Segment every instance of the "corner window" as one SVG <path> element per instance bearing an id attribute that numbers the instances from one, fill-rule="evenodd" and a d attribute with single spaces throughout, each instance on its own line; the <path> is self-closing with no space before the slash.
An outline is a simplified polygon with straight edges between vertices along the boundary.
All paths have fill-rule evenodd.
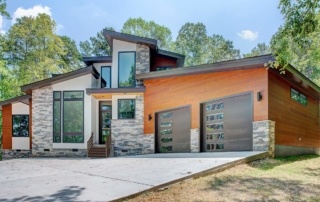
<path id="1" fill-rule="evenodd" d="M 29 137 L 29 115 L 13 115 L 12 118 L 12 136 L 15 137 Z"/>
<path id="2" fill-rule="evenodd" d="M 84 141 L 84 92 L 82 91 L 64 91 L 63 94 L 63 142 L 66 143 L 83 143 Z"/>
<path id="3" fill-rule="evenodd" d="M 134 119 L 135 117 L 135 100 L 133 99 L 119 99 L 118 102 L 118 119 Z"/>
<path id="4" fill-rule="evenodd" d="M 135 65 L 136 61 L 135 52 L 119 52 L 118 59 L 118 87 L 134 87 L 135 85 Z"/>
<path id="5" fill-rule="evenodd" d="M 172 66 L 158 66 L 157 68 L 156 66 L 156 71 L 160 71 L 173 69 L 172 68 Z"/>
<path id="6" fill-rule="evenodd" d="M 109 66 L 102 66 L 101 69 L 101 88 L 111 88 L 111 67 Z"/>
<path id="7" fill-rule="evenodd" d="M 61 93 L 60 91 L 57 91 L 53 92 L 53 142 L 56 143 L 60 143 L 61 141 Z"/>
<path id="8" fill-rule="evenodd" d="M 303 94 L 296 90 L 291 88 L 291 99 L 292 99 L 304 105 L 307 105 L 307 97 Z"/>

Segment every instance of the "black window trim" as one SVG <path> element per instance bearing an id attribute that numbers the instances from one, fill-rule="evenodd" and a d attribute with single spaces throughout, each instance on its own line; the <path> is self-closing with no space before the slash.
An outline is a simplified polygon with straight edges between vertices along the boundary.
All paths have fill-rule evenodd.
<path id="1" fill-rule="evenodd" d="M 12 120 L 12 128 L 11 126 L 12 130 L 12 136 L 11 134 L 12 138 L 23 138 L 30 137 L 30 124 L 29 126 L 30 122 L 30 118 L 29 114 L 12 114 L 12 118 L 11 116 Z M 13 133 L 13 117 L 16 116 L 27 116 L 28 118 L 28 136 L 14 136 Z"/>
<path id="2" fill-rule="evenodd" d="M 118 99 L 117 114 L 118 115 L 117 119 L 124 120 L 131 120 L 136 118 L 136 99 L 134 98 L 127 98 L 123 99 Z M 134 117 L 132 118 L 118 118 L 120 117 L 119 114 L 119 102 L 123 100 L 133 100 L 134 102 Z"/>
<path id="3" fill-rule="evenodd" d="M 136 51 L 119 51 L 118 54 L 118 88 L 131 88 L 136 86 L 136 82 L 133 83 L 135 84 L 132 86 L 130 86 L 120 87 L 119 83 L 120 85 L 120 64 L 119 60 L 121 52 L 122 53 L 134 53 L 134 63 L 135 73 L 136 71 Z M 135 82 L 136 81 L 135 74 L 134 75 L 134 80 Z"/>
<path id="4" fill-rule="evenodd" d="M 100 79 L 100 88 L 103 88 L 102 85 L 102 69 L 105 68 L 109 68 L 110 70 L 110 88 L 112 88 L 112 70 L 111 66 L 101 66 L 100 71 L 101 78 Z M 103 87 L 105 88 L 107 88 L 107 87 Z"/>
<path id="5" fill-rule="evenodd" d="M 84 132 L 85 134 L 84 127 L 84 120 L 85 122 L 84 117 L 85 117 L 84 114 L 85 110 L 84 112 L 84 96 L 85 98 L 84 90 L 70 90 L 66 91 L 61 91 L 63 92 L 62 101 L 63 105 L 62 110 L 62 143 L 69 144 L 75 144 L 84 143 L 85 136 Z M 69 99 L 65 99 L 68 101 L 82 101 L 83 103 L 83 118 L 82 129 L 83 141 L 81 142 L 65 142 L 63 141 L 64 131 L 64 103 L 65 101 L 64 96 L 65 92 L 82 92 L 83 96 L 83 98 Z"/>
<path id="6" fill-rule="evenodd" d="M 303 106 L 307 106 L 308 104 L 308 96 L 306 96 L 306 95 L 302 93 L 298 90 L 295 88 L 291 87 L 290 90 L 290 96 L 291 100 L 295 100 L 294 101 L 299 103 L 303 105 Z M 296 100 L 292 98 L 292 90 L 296 91 L 298 93 L 299 99 L 299 100 Z M 306 103 L 305 104 L 301 102 L 300 103 L 300 95 L 304 96 L 306 99 Z"/>
<path id="7" fill-rule="evenodd" d="M 62 92 L 60 91 L 53 91 L 52 95 L 53 97 L 52 108 L 53 112 L 52 110 L 53 115 L 52 124 L 53 128 L 52 126 L 52 131 L 53 143 L 61 143 L 62 141 L 62 115 L 61 111 L 62 113 Z M 56 101 L 60 101 L 60 142 L 54 142 L 54 114 L 55 116 L 54 109 L 54 102 Z M 61 93 L 60 94 L 60 99 L 56 99 L 55 100 L 54 95 L 57 92 Z"/>
<path id="8" fill-rule="evenodd" d="M 174 69 L 173 68 L 171 65 L 164 65 L 162 66 L 156 66 L 156 71 L 162 71 Z M 160 68 L 165 68 L 161 70 L 159 70 L 157 69 Z"/>

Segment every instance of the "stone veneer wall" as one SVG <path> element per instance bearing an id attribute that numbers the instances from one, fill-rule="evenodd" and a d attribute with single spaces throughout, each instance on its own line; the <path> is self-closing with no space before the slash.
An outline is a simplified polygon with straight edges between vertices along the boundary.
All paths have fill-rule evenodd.
<path id="1" fill-rule="evenodd" d="M 150 70 L 150 51 L 148 46 L 140 44 L 137 44 L 136 53 L 136 74 L 148 73 Z"/>
<path id="2" fill-rule="evenodd" d="M 200 152 L 200 142 L 199 129 L 197 128 L 193 129 L 190 129 L 190 143 L 191 151 L 192 153 L 196 153 Z"/>
<path id="3" fill-rule="evenodd" d="M 5 159 L 22 158 L 28 158 L 32 157 L 32 153 L 31 150 L 2 150 L 2 158 Z"/>
<path id="4" fill-rule="evenodd" d="M 154 134 L 143 134 L 144 126 L 143 128 L 144 121 L 143 123 L 144 111 L 144 103 L 143 96 L 136 96 L 136 102 L 135 119 L 119 119 L 111 121 L 111 128 L 112 142 L 114 146 L 114 156 L 120 156 L 133 155 L 154 153 Z"/>
<path id="5" fill-rule="evenodd" d="M 52 93 L 53 93 L 51 86 L 47 86 L 39 89 L 33 90 L 32 95 L 32 156 L 37 157 L 84 157 L 87 155 L 87 151 L 78 149 L 75 150 L 71 149 L 53 149 L 53 133 L 52 135 L 53 127 L 53 109 L 52 105 L 53 101 L 53 97 Z"/>
<path id="6" fill-rule="evenodd" d="M 253 122 L 253 151 L 268 151 L 270 157 L 274 157 L 275 155 L 275 122 L 270 120 L 266 120 L 262 121 L 259 121 Z"/>

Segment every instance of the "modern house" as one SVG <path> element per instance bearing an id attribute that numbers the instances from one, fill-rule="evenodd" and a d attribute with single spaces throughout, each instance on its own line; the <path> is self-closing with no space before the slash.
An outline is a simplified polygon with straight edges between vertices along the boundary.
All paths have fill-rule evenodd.
<path id="1" fill-rule="evenodd" d="M 268 151 L 271 156 L 276 156 L 309 153 L 319 153 L 320 145 L 320 133 L 319 110 L 320 88 L 290 65 L 284 74 L 280 74 L 278 70 L 271 68 L 267 69 L 264 64 L 273 60 L 271 55 L 262 56 L 187 67 L 183 67 L 184 55 L 158 49 L 156 40 L 105 30 L 104 34 L 107 42 L 112 49 L 112 56 L 82 58 L 87 67 L 20 87 L 26 95 L 0 102 L 3 118 L 3 154 L 8 157 L 13 156 L 105 156 L 106 152 L 112 156 L 116 156 L 168 152 L 172 153 L 183 152 L 261 151 Z"/>

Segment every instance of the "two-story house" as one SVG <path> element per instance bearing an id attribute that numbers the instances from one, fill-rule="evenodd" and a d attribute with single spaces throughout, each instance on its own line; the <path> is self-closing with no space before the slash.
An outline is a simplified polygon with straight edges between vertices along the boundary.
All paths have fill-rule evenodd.
<path id="1" fill-rule="evenodd" d="M 107 150 L 114 156 L 167 152 L 210 152 L 233 151 L 269 151 L 271 156 L 319 152 L 320 145 L 319 124 L 319 110 L 320 88 L 292 67 L 288 67 L 286 74 L 280 74 L 276 69 L 266 69 L 264 64 L 274 59 L 269 55 L 187 67 L 183 67 L 184 55 L 158 49 L 156 40 L 105 30 L 104 34 L 107 42 L 112 50 L 112 56 L 94 57 L 84 57 L 83 60 L 87 67 L 20 87 L 26 95 L 0 102 L 3 118 L 3 156 L 105 156 L 107 143 Z"/>

